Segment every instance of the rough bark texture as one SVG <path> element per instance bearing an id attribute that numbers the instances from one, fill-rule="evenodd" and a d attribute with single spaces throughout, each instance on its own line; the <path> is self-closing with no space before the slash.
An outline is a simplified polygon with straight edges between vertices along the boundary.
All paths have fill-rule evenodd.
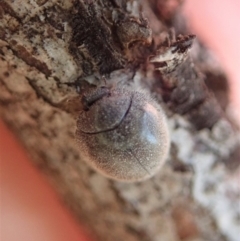
<path id="1" fill-rule="evenodd" d="M 101 1 L 38 0 L 34 1 L 2 1 L 0 3 L 0 114 L 5 123 L 14 131 L 31 156 L 34 163 L 46 176 L 76 217 L 87 225 L 97 240 L 110 240 L 152 240 L 177 241 L 182 240 L 237 241 L 239 228 L 239 193 L 237 181 L 239 156 L 238 148 L 239 142 L 239 131 L 224 117 L 218 117 L 210 127 L 197 129 L 194 120 L 202 115 L 193 115 L 200 109 L 191 107 L 191 114 L 181 113 L 169 98 L 165 99 L 166 89 L 163 83 L 169 77 L 154 71 L 153 66 L 148 63 L 147 59 L 163 41 L 170 27 L 174 26 L 177 33 L 185 33 L 186 29 L 180 13 L 179 0 L 175 9 L 168 9 L 167 1 L 143 1 L 142 10 L 144 15 L 148 20 L 141 16 L 137 1 L 119 1 L 115 0 Z M 98 78 L 106 75 L 107 83 L 150 92 L 165 110 L 168 118 L 172 144 L 168 160 L 160 172 L 151 179 L 140 183 L 122 183 L 110 180 L 92 170 L 80 157 L 74 136 L 80 99 L 75 86 L 76 80 L 80 85 L 84 83 L 83 79 L 99 84 Z M 215 62 L 206 50 L 197 43 L 193 50 L 195 64 L 206 75 L 206 83 L 211 87 L 211 80 L 226 82 L 224 75 L 219 69 L 214 67 Z M 216 97 L 220 96 L 222 107 L 227 109 L 227 101 L 222 101 L 226 94 L 226 89 L 216 89 Z M 185 73 L 177 69 L 179 78 L 185 78 Z M 211 108 L 219 108 L 215 101 Z M 187 85 L 180 84 L 184 88 L 191 88 Z M 153 37 L 154 44 L 149 45 Z M 189 64 L 190 71 L 194 65 Z"/>

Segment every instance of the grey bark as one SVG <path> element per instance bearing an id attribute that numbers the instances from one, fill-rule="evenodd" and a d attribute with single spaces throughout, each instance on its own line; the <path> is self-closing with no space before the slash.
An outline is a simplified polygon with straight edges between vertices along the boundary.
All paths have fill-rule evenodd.
<path id="1" fill-rule="evenodd" d="M 142 9 L 149 22 L 150 28 L 141 16 L 137 1 L 96 1 L 82 1 L 76 2 L 60 0 L 44 1 L 2 1 L 0 3 L 0 114 L 2 119 L 14 132 L 31 156 L 33 162 L 45 175 L 75 216 L 87 225 L 97 240 L 163 240 L 167 241 L 190 240 L 207 240 L 216 241 L 225 240 L 236 241 L 238 237 L 240 211 L 237 207 L 239 200 L 239 191 L 237 186 L 238 154 L 236 149 L 239 144 L 239 132 L 226 118 L 220 118 L 211 129 L 207 128 L 197 131 L 187 117 L 176 113 L 165 104 L 155 84 L 159 77 L 155 75 L 152 66 L 145 62 L 150 49 L 144 45 L 149 43 L 151 28 L 156 45 L 168 31 L 167 21 L 160 21 L 145 0 Z M 168 118 L 172 144 L 168 160 L 160 172 L 150 180 L 138 183 L 122 183 L 110 180 L 95 172 L 81 159 L 74 137 L 80 99 L 74 84 L 76 80 L 83 84 L 83 79 L 99 84 L 96 76 L 106 75 L 107 83 L 125 86 L 132 89 L 140 89 L 150 93 L 164 108 Z M 80 31 L 87 35 L 92 31 L 87 24 L 81 26 L 72 20 L 74 13 L 81 20 L 82 15 L 76 11 L 86 13 L 85 20 L 95 23 L 101 21 L 100 26 L 106 30 L 106 47 L 100 50 L 84 45 L 79 46 L 82 40 L 73 37 Z M 97 14 L 94 19 L 91 14 L 92 3 Z M 132 26 L 135 34 L 126 31 Z M 134 68 L 133 72 L 129 66 L 130 62 Z M 135 19 L 129 26 L 129 19 Z M 138 48 L 133 48 L 136 40 Z M 117 32 L 112 31 L 114 25 Z M 106 62 L 111 58 L 111 63 Z M 197 58 L 201 67 L 201 61 Z"/>

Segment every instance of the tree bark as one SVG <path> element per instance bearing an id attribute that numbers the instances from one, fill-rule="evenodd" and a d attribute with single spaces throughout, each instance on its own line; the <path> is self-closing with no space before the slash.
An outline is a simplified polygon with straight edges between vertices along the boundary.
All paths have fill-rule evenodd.
<path id="1" fill-rule="evenodd" d="M 66 0 L 6 1 L 1 0 L 0 5 L 0 115 L 4 122 L 12 129 L 31 156 L 34 163 L 45 175 L 75 216 L 85 223 L 98 240 L 110 241 L 115 240 L 161 240 L 170 241 L 187 240 L 236 241 L 239 224 L 237 224 L 237 204 L 239 200 L 233 179 L 237 177 L 239 132 L 227 118 L 220 117 L 210 126 L 197 130 L 193 120 L 197 115 L 186 113 L 179 113 L 179 108 L 164 100 L 162 93 L 167 90 L 159 84 L 161 79 L 167 77 L 156 72 L 147 60 L 169 31 L 169 27 L 175 26 L 177 32 L 186 30 L 183 26 L 177 27 L 174 21 L 179 14 L 178 7 L 170 17 L 164 14 L 164 3 L 156 16 L 156 1 L 143 1 L 141 10 L 148 21 L 142 16 L 138 1 L 119 1 L 115 0 L 101 1 L 70 1 Z M 104 75 L 108 84 L 126 86 L 132 89 L 141 89 L 152 94 L 165 110 L 168 118 L 172 144 L 168 160 L 160 172 L 149 180 L 138 183 L 125 183 L 109 180 L 93 170 L 80 158 L 79 151 L 74 138 L 80 98 L 76 88 L 76 82 L 82 87 L 86 80 L 97 85 L 104 83 L 99 80 Z M 195 65 L 206 75 L 208 80 L 214 76 L 214 72 L 209 73 L 212 66 L 204 66 L 197 56 Z M 178 75 L 184 76 L 183 70 Z M 228 220 L 227 225 L 223 219 Z"/>

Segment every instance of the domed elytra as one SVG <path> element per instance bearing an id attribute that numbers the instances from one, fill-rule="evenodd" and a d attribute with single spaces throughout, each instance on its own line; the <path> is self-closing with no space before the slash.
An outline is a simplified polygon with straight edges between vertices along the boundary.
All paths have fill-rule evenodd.
<path id="1" fill-rule="evenodd" d="M 89 94 L 85 94 L 82 100 L 84 107 L 79 116 L 77 123 L 76 137 L 82 158 L 94 168 L 106 176 L 116 180 L 125 181 L 140 181 L 148 178 L 155 174 L 160 168 L 166 159 L 169 151 L 169 134 L 165 116 L 161 108 L 155 101 L 145 94 L 139 92 L 122 89 L 107 89 L 106 87 L 101 89 L 98 88 Z"/>

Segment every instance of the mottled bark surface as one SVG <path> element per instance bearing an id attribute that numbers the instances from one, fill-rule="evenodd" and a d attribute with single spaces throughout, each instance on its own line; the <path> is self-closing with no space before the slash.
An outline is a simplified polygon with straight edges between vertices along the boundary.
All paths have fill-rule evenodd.
<path id="1" fill-rule="evenodd" d="M 226 82 L 225 76 L 216 66 L 209 53 L 196 41 L 193 47 L 193 60 L 179 68 L 169 76 L 154 71 L 154 66 L 149 64 L 147 60 L 164 41 L 169 31 L 169 27 L 175 26 L 177 34 L 187 31 L 180 13 L 179 5 L 176 9 L 167 9 L 166 1 L 158 1 L 143 1 L 142 7 L 143 17 L 138 7 L 138 1 L 71 1 L 65 0 L 39 1 L 2 1 L 0 3 L 0 115 L 4 122 L 12 129 L 31 156 L 34 163 L 47 177 L 74 215 L 87 225 L 97 240 L 111 241 L 124 240 L 154 240 L 175 241 L 182 240 L 237 241 L 238 237 L 240 211 L 237 206 L 239 201 L 239 191 L 237 185 L 239 132 L 228 120 L 224 113 L 227 107 Z M 172 144 L 169 158 L 160 172 L 151 179 L 140 183 L 122 183 L 110 180 L 95 172 L 81 159 L 74 137 L 80 99 L 74 82 L 84 84 L 84 79 L 96 84 L 104 84 L 98 79 L 105 75 L 107 84 L 122 86 L 132 89 L 140 89 L 150 93 L 162 105 L 168 118 Z M 174 82 L 178 89 L 190 88 L 186 83 L 188 73 L 194 73 L 198 68 L 196 82 L 204 80 L 205 73 L 207 85 L 214 89 L 218 101 L 223 108 L 222 114 L 208 126 L 199 128 L 202 103 L 209 103 L 205 97 L 192 106 L 190 101 L 191 110 L 181 111 L 172 99 L 172 88 L 166 88 L 166 83 Z M 211 104 L 212 114 L 220 107 L 215 99 Z M 217 80 L 221 81 L 223 88 L 216 88 L 212 83 Z M 189 94 L 182 103 L 189 107 Z M 196 89 L 198 93 L 199 89 L 191 86 L 190 93 Z M 183 80 L 176 85 L 177 78 Z"/>

